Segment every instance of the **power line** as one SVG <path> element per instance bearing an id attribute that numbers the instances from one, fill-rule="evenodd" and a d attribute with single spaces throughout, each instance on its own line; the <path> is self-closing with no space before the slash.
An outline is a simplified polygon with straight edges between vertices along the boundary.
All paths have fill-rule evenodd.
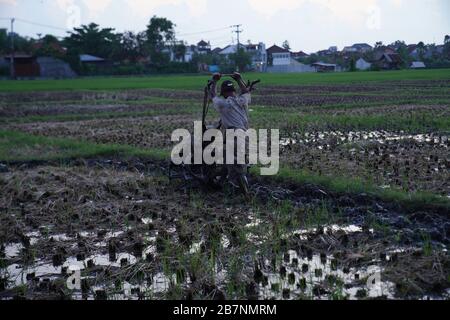
<path id="1" fill-rule="evenodd" d="M 181 34 L 177 34 L 177 36 L 186 36 L 202 34 L 207 33 L 211 33 L 221 31 L 226 29 L 230 29 L 230 27 L 225 27 L 223 28 L 215 29 L 198 32 L 188 33 Z"/>
<path id="2" fill-rule="evenodd" d="M 55 26 L 44 24 L 23 19 L 19 18 L 16 18 L 16 20 L 21 22 L 24 23 L 37 26 L 53 29 L 58 30 L 66 31 L 70 31 L 69 29 Z"/>

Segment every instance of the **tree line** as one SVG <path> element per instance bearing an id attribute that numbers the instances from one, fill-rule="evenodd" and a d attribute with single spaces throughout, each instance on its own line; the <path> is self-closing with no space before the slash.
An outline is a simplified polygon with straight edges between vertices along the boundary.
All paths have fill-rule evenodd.
<path id="1" fill-rule="evenodd" d="M 198 72 L 198 64 L 218 64 L 224 71 L 234 70 L 238 66 L 245 68 L 251 62 L 249 57 L 242 50 L 226 59 L 218 56 L 194 54 L 193 58 L 190 62 L 184 61 L 187 48 L 184 42 L 176 38 L 174 23 L 166 18 L 153 16 L 144 31 L 138 32 L 127 31 L 119 34 L 112 28 L 101 28 L 97 23 L 92 23 L 75 28 L 65 37 L 61 39 L 49 34 L 39 39 L 27 38 L 14 33 L 15 53 L 30 53 L 36 56 L 49 56 L 67 61 L 78 74 L 134 74 L 153 72 L 162 73 L 186 73 Z M 11 34 L 8 34 L 6 29 L 0 29 L 0 55 L 6 55 L 11 53 Z M 105 59 L 108 63 L 102 67 L 80 63 L 80 54 L 87 54 Z M 1 73 L 8 73 L 6 69 Z"/>

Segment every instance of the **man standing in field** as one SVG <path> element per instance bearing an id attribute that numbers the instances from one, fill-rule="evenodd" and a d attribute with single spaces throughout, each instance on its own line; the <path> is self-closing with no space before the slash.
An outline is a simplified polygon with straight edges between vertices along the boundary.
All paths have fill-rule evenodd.
<path id="1" fill-rule="evenodd" d="M 241 90 L 238 96 L 234 84 L 231 80 L 226 80 L 222 83 L 221 88 L 220 96 L 218 96 L 216 91 L 218 81 L 222 78 L 222 74 L 216 73 L 213 77 L 211 84 L 210 97 L 212 100 L 214 108 L 219 112 L 221 119 L 222 131 L 233 130 L 237 131 L 242 130 L 244 134 L 249 128 L 249 114 L 248 107 L 251 101 L 251 94 L 240 73 L 235 73 L 231 76 L 236 82 Z M 235 139 L 234 161 L 234 165 L 227 165 L 228 177 L 230 183 L 238 185 L 247 197 L 249 192 L 246 174 L 246 164 L 238 164 L 238 159 L 237 154 L 238 150 L 246 151 L 246 146 L 237 145 L 240 139 Z"/>

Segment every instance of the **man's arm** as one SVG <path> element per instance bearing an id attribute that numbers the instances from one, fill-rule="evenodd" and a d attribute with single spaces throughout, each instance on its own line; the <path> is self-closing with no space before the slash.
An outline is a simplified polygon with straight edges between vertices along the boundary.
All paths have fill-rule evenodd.
<path id="1" fill-rule="evenodd" d="M 243 76 L 239 73 L 235 72 L 232 77 L 237 83 L 239 85 L 241 92 L 241 94 L 245 94 L 250 92 L 242 77 Z"/>
<path id="2" fill-rule="evenodd" d="M 215 73 L 217 74 L 214 74 L 212 79 L 210 83 L 210 96 L 211 100 L 215 98 L 217 95 L 217 84 L 220 80 L 222 76 L 220 73 Z"/>

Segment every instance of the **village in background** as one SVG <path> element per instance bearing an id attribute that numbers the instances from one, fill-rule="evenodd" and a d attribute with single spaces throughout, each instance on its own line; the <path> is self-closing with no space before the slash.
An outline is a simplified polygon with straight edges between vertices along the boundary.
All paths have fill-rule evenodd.
<path id="1" fill-rule="evenodd" d="M 174 25 L 170 20 L 154 16 L 145 30 L 139 33 L 129 32 L 117 33 L 111 28 L 102 28 L 94 23 L 76 28 L 62 39 L 49 34 L 37 34 L 38 38 L 25 37 L 5 29 L 0 29 L 0 77 L 5 78 L 11 77 L 28 79 L 39 78 L 71 78 L 79 76 L 114 75 L 135 75 L 181 73 L 201 73 L 243 71 L 275 73 L 292 73 L 390 70 L 432 68 L 450 68 L 450 35 L 443 36 L 444 44 L 426 44 L 422 42 L 415 44 L 408 44 L 400 40 L 390 44 L 379 42 L 375 44 L 357 43 L 341 48 L 332 45 L 327 49 L 312 53 L 294 50 L 290 46 L 288 40 L 281 44 L 268 45 L 262 41 L 254 43 L 250 41 L 240 42 L 240 25 L 229 28 L 237 34 L 237 41 L 224 47 L 213 47 L 207 37 L 195 44 L 189 44 L 176 36 Z"/>

